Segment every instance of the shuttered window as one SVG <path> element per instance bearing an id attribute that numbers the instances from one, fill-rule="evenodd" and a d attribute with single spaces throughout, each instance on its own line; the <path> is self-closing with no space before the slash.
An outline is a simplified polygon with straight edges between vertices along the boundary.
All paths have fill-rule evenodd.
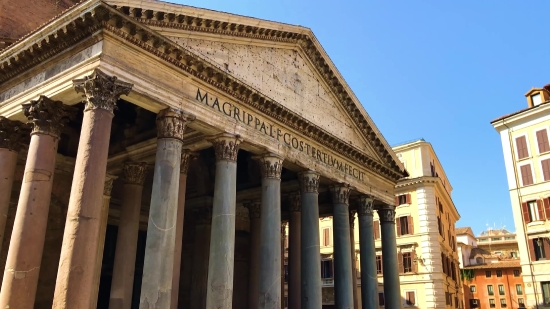
<path id="1" fill-rule="evenodd" d="M 376 262 L 377 274 L 383 274 L 383 270 L 382 257 L 381 255 L 376 255 Z"/>
<path id="2" fill-rule="evenodd" d="M 543 177 L 544 181 L 549 181 L 550 179 L 550 159 L 545 159 L 547 160 L 542 160 L 541 162 L 543 174 Z"/>
<path id="3" fill-rule="evenodd" d="M 385 306 L 385 299 L 384 294 L 383 292 L 379 292 L 378 295 L 379 306 Z"/>
<path id="4" fill-rule="evenodd" d="M 380 239 L 380 225 L 378 220 L 375 220 L 374 223 L 374 239 Z"/>
<path id="5" fill-rule="evenodd" d="M 323 228 L 323 246 L 329 246 L 330 244 L 330 229 L 328 228 Z"/>
<path id="6" fill-rule="evenodd" d="M 533 184 L 533 177 L 530 164 L 527 164 L 520 167 L 521 172 L 522 184 L 524 186 Z"/>
<path id="7" fill-rule="evenodd" d="M 516 144 L 518 159 L 522 159 L 527 157 L 529 156 L 528 151 L 526 139 L 525 135 L 520 137 L 516 138 Z"/>
<path id="8" fill-rule="evenodd" d="M 409 305 L 415 305 L 416 303 L 415 296 L 415 292 L 413 291 L 407 291 L 406 294 L 406 304 Z"/>
<path id="9" fill-rule="evenodd" d="M 547 130 L 545 129 L 542 130 L 538 131 L 537 130 L 536 134 L 539 152 L 540 153 L 542 153 L 550 151 L 550 146 L 549 144 Z"/>
<path id="10" fill-rule="evenodd" d="M 412 216 L 404 216 L 397 218 L 396 223 L 397 231 L 397 236 L 413 234 L 414 233 L 413 226 L 413 221 Z"/>

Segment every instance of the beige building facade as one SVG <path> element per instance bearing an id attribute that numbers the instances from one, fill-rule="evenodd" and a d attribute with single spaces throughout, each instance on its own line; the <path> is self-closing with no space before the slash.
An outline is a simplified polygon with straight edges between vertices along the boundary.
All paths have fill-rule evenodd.
<path id="1" fill-rule="evenodd" d="M 549 238 L 550 234 L 550 203 L 548 199 L 550 195 L 550 150 L 548 138 L 550 127 L 550 105 L 548 101 L 550 97 L 549 86 L 542 88 L 533 88 L 525 95 L 527 99 L 527 108 L 492 121 L 491 123 L 500 135 L 503 150 L 504 160 L 517 237 L 523 279 L 525 284 L 526 308 L 539 308 L 550 304 L 550 263 L 548 259 L 550 252 Z"/>
<path id="2" fill-rule="evenodd" d="M 398 182 L 409 174 L 308 28 L 156 1 L 115 0 L 106 2 L 90 0 L 81 2 L 0 51 L 0 232 L 3 238 L 0 260 L 4 266 L 0 303 L 1 308 L 222 308 L 282 308 L 284 304 L 284 229 L 288 223 L 289 308 L 322 308 L 323 291 L 320 217 L 333 217 L 334 304 L 338 309 L 358 306 L 358 293 L 374 309 L 378 291 L 383 291 L 385 308 L 402 309 L 399 281 L 426 280 L 414 295 L 433 294 L 439 303 L 441 295 L 428 282 L 428 273 L 399 275 L 399 268 L 412 273 L 414 260 L 436 269 L 442 267 L 421 249 L 435 231 L 422 220 L 438 216 L 435 205 L 440 198 L 442 225 L 458 219 L 448 196 L 438 186 L 444 175 L 438 163 L 440 178 L 417 176 Z M 418 181 L 432 188 L 428 210 L 419 210 L 418 240 L 410 239 L 394 227 L 411 205 L 396 205 L 395 193 L 418 192 Z M 359 257 L 363 272 L 360 291 L 355 290 L 354 246 L 358 241 L 363 255 Z M 376 279 L 376 255 L 383 251 L 383 286 Z M 350 227 L 350 204 L 358 218 L 358 238 Z M 452 259 L 442 243 L 431 248 Z M 407 254 L 409 265 L 398 263 Z M 429 198 L 415 195 L 412 200 Z"/>

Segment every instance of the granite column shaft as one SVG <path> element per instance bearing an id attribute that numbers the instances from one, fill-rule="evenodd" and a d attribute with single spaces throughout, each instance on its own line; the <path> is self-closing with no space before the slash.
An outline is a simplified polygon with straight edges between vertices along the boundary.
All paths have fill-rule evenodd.
<path id="1" fill-rule="evenodd" d="M 124 180 L 122 202 L 120 210 L 120 216 L 113 269 L 109 306 L 110 308 L 131 309 L 137 247 L 140 216 L 142 200 L 143 183 L 147 172 L 147 163 L 126 163 L 123 170 Z"/>
<path id="2" fill-rule="evenodd" d="M 357 283 L 356 251 L 355 244 L 355 233 L 354 228 L 355 220 L 355 216 L 356 210 L 350 210 L 349 215 L 350 232 L 351 256 L 352 283 L 353 300 L 354 308 L 357 309 L 358 307 Z"/>
<path id="3" fill-rule="evenodd" d="M 322 308 L 322 293 L 321 270 L 320 245 L 318 196 L 319 174 L 312 171 L 307 171 L 299 174 L 299 178 L 301 194 L 301 296 L 301 305 L 302 309 L 317 309 Z"/>
<path id="4" fill-rule="evenodd" d="M 378 210 L 381 224 L 382 252 L 385 305 L 385 309 L 401 309 L 401 298 L 399 276 L 399 269 L 398 265 L 397 252 L 395 224 L 395 206 L 387 206 Z"/>
<path id="5" fill-rule="evenodd" d="M 333 227 L 334 249 L 334 281 L 335 307 L 339 309 L 353 309 L 352 273 L 351 258 L 350 224 L 349 219 L 349 198 L 350 188 L 346 185 L 338 185 L 330 187 L 333 205 Z"/>
<path id="6" fill-rule="evenodd" d="M 140 301 L 140 309 L 166 309 L 171 307 L 174 252 L 176 233 L 176 224 L 178 205 L 179 183 L 183 138 L 187 119 L 179 112 L 169 109 L 163 109 L 157 116 L 157 147 L 151 201 L 148 224 Z"/>
<path id="7" fill-rule="evenodd" d="M 376 253 L 374 236 L 373 205 L 374 199 L 366 196 L 359 197 L 358 214 L 360 253 L 361 285 L 361 299 L 362 309 L 378 309 L 378 285 L 376 265 Z"/>
<path id="8" fill-rule="evenodd" d="M 289 271 L 288 294 L 288 309 L 301 309 L 301 197 L 299 193 L 294 193 L 289 196 L 290 202 L 289 236 L 289 253 L 288 257 L 289 261 L 288 263 Z"/>
<path id="9" fill-rule="evenodd" d="M 193 247 L 193 265 L 191 273 L 192 281 L 190 307 L 192 309 L 206 309 L 206 302 L 209 261 L 211 234 L 211 219 L 212 211 L 210 206 L 194 209 L 195 223 L 196 221 L 195 232 L 195 239 Z"/>
<path id="10" fill-rule="evenodd" d="M 260 245 L 261 223 L 260 219 L 261 213 L 260 208 L 261 204 L 260 201 L 252 201 L 247 204 L 249 210 L 250 224 L 250 259 L 249 282 L 249 308 L 259 308 L 259 286 L 260 252 Z"/>
<path id="11" fill-rule="evenodd" d="M 214 195 L 213 201 L 212 220 L 208 275 L 206 308 L 228 309 L 232 308 L 234 266 L 235 240 L 236 202 L 236 180 L 237 164 L 236 160 L 240 142 L 240 138 L 227 134 L 223 134 L 211 140 L 214 146 L 216 158 L 216 165 Z"/>
<path id="12" fill-rule="evenodd" d="M 33 127 L 15 219 L 10 242 L 0 294 L 0 308 L 12 308 L 33 309 L 34 305 L 44 245 L 54 175 L 57 150 L 62 121 L 68 114 L 69 108 L 65 106 L 59 101 L 53 101 L 42 95 L 38 100 L 23 105 L 24 114 L 33 122 Z"/>

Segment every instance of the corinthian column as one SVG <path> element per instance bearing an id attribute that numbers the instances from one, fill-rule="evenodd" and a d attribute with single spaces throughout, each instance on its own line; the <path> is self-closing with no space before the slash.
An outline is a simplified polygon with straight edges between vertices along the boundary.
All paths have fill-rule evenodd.
<path id="1" fill-rule="evenodd" d="M 384 292 L 385 302 L 385 308 L 390 309 L 400 309 L 401 307 L 400 285 L 399 280 L 398 266 L 395 224 L 395 206 L 387 205 L 378 210 L 381 226 L 382 249 L 383 269 Z"/>
<path id="2" fill-rule="evenodd" d="M 42 95 L 38 100 L 23 105 L 24 114 L 32 123 L 33 127 L 17 209 L 9 247 L 0 296 L 0 308 L 15 308 L 30 309 L 34 307 L 38 279 L 45 238 L 58 143 L 61 129 L 73 109 L 66 106 L 60 101 L 53 101 Z M 95 248 L 90 252 L 95 255 Z"/>
<path id="3" fill-rule="evenodd" d="M 143 184 L 148 170 L 147 163 L 125 163 L 123 169 L 124 181 L 122 201 L 120 213 L 112 279 L 109 307 L 112 308 L 127 309 L 131 308 L 137 246 L 139 227 L 140 209 L 141 211 Z"/>
<path id="4" fill-rule="evenodd" d="M 157 116 L 157 150 L 155 164 L 153 184 L 148 224 L 142 285 L 140 300 L 140 308 L 144 309 L 161 308 L 170 308 L 172 293 L 172 284 L 174 257 L 174 251 L 176 235 L 176 227 L 179 193 L 180 172 L 183 138 L 187 119 L 180 112 L 176 112 L 170 109 L 166 109 L 159 112 Z"/>
<path id="5" fill-rule="evenodd" d="M 237 137 L 227 134 L 223 134 L 211 140 L 214 147 L 216 158 L 216 169 L 212 216 L 212 223 L 210 247 L 207 291 L 206 308 L 226 309 L 230 309 L 232 306 L 234 267 L 236 199 L 236 186 L 237 156 L 241 139 Z"/>
<path id="6" fill-rule="evenodd" d="M 178 196 L 178 204 L 176 224 L 176 231 L 174 253 L 173 275 L 172 284 L 171 309 L 178 309 L 178 301 L 180 277 L 183 234 L 184 222 L 185 203 L 186 195 L 186 183 L 189 166 L 192 159 L 195 158 L 195 154 L 190 153 L 188 150 L 184 150 L 181 155 L 180 174 Z"/>
<path id="7" fill-rule="evenodd" d="M 280 264 L 281 270 L 280 275 L 281 295 L 280 308 L 283 309 L 285 308 L 284 304 L 285 303 L 281 300 L 284 299 L 285 293 L 285 286 L 284 277 L 285 279 L 284 270 L 284 260 L 285 254 L 284 254 L 286 239 L 286 230 L 288 223 L 286 222 L 281 222 L 281 255 Z"/>
<path id="8" fill-rule="evenodd" d="M 353 308 L 352 274 L 351 259 L 349 213 L 349 201 L 350 187 L 347 185 L 338 185 L 330 187 L 334 211 L 333 209 L 334 264 L 334 281 L 335 303 L 336 308 Z"/>
<path id="9" fill-rule="evenodd" d="M 29 133 L 24 124 L 18 121 L 12 121 L 7 118 L 0 116 L 0 248 L 2 245 L 4 236 L 8 210 L 18 155 L 22 145 L 23 140 L 27 138 Z"/>
<path id="10" fill-rule="evenodd" d="M 74 80 L 73 84 L 76 91 L 83 94 L 86 99 L 80 138 L 79 142 L 63 240 L 53 303 L 53 308 L 87 308 L 94 307 L 97 301 L 97 295 L 94 295 L 94 281 L 96 269 L 95 254 L 99 239 L 101 210 L 110 136 L 113 115 L 113 110 L 120 95 L 129 93 L 133 84 L 118 81 L 116 77 L 107 75 L 97 68 L 91 75 L 81 79 Z M 94 260 L 90 261 L 91 255 Z"/>
<path id="11" fill-rule="evenodd" d="M 319 220 L 318 197 L 319 175 L 311 170 L 298 174 L 300 184 L 302 212 L 301 217 L 301 295 L 301 304 L 303 309 L 317 309 L 322 308 L 321 262 L 320 253 Z"/>
<path id="12" fill-rule="evenodd" d="M 290 209 L 289 232 L 289 252 L 288 256 L 289 264 L 288 300 L 289 309 L 301 309 L 301 244 L 301 197 L 299 192 L 290 194 L 289 199 Z"/>
<path id="13" fill-rule="evenodd" d="M 357 287 L 357 278 L 356 257 L 355 238 L 354 227 L 356 210 L 349 210 L 349 214 L 350 235 L 351 253 L 350 251 L 351 257 L 352 283 L 352 287 L 353 299 L 354 308 L 356 309 L 358 308 Z"/>
<path id="14" fill-rule="evenodd" d="M 261 232 L 260 211 L 261 201 L 249 201 L 244 205 L 249 209 L 250 225 L 250 259 L 249 282 L 249 308 L 259 308 L 259 285 L 260 253 L 260 236 Z"/>
<path id="15" fill-rule="evenodd" d="M 362 309 L 378 309 L 378 292 L 377 287 L 378 283 L 377 279 L 376 264 L 375 256 L 376 256 L 374 235 L 373 222 L 373 205 L 374 199 L 368 196 L 363 196 L 359 197 L 358 212 L 359 232 L 360 250 L 361 287 L 361 299 Z"/>

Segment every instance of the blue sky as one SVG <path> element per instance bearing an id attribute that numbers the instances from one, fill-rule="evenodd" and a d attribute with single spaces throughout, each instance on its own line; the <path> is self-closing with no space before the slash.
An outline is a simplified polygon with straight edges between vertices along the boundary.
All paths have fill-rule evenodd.
<path id="1" fill-rule="evenodd" d="M 300 0 L 268 1 L 187 0 L 174 2 L 183 4 L 310 27 L 330 57 L 391 145 L 421 137 L 431 142 L 453 186 L 453 200 L 462 218 L 456 226 L 471 226 L 477 235 L 488 225 L 505 226 L 510 230 L 515 230 L 507 186 L 500 138 L 489 122 L 495 118 L 527 107 L 524 95 L 531 87 L 541 87 L 550 82 L 546 70 L 550 41 L 546 32 L 546 16 L 550 10 L 550 1 L 484 0 L 443 1 L 377 0 L 350 1 Z"/>

